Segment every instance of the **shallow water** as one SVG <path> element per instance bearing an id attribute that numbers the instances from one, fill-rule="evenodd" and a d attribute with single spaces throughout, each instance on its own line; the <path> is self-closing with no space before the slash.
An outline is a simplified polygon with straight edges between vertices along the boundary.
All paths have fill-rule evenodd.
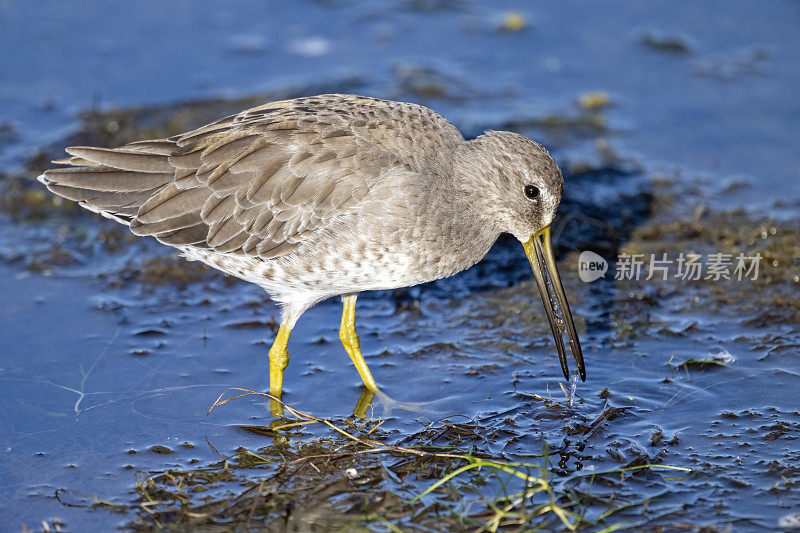
<path id="1" fill-rule="evenodd" d="M 651 474 L 606 490 L 623 498 L 654 498 L 644 510 L 638 506 L 622 518 L 634 525 L 714 525 L 773 530 L 781 517 L 798 511 L 800 400 L 797 321 L 771 309 L 770 300 L 783 286 L 722 286 L 578 281 L 574 252 L 589 248 L 610 259 L 650 221 L 673 222 L 702 205 L 783 216 L 782 231 L 798 227 L 800 149 L 797 144 L 798 4 L 728 2 L 723 13 L 713 4 L 543 3 L 503 2 L 487 7 L 470 2 L 328 3 L 207 4 L 205 10 L 178 1 L 135 13 L 133 4 L 88 3 L 81 14 L 57 2 L 0 2 L 0 48 L 25 50 L 0 57 L 0 123 L 9 125 L 0 139 L 0 160 L 5 170 L 23 167 L 25 158 L 76 129 L 75 112 L 91 108 L 165 103 L 212 96 L 280 91 L 340 90 L 423 102 L 453 120 L 467 134 L 510 126 L 546 142 L 570 172 L 557 242 L 566 286 L 586 354 L 588 380 L 565 388 L 550 334 L 520 245 L 502 238 L 483 263 L 456 277 L 413 289 L 362 295 L 356 313 L 365 356 L 384 392 L 407 408 L 376 398 L 374 416 L 383 416 L 387 442 L 403 442 L 429 421 L 452 415 L 479 426 L 486 437 L 474 449 L 513 460 L 549 451 L 555 479 L 633 464 L 655 463 L 692 468 L 694 473 L 678 481 Z M 269 454 L 274 439 L 242 427 L 270 425 L 268 405 L 256 396 L 228 403 L 205 413 L 228 387 L 265 390 L 266 356 L 278 310 L 258 288 L 205 272 L 184 283 L 153 284 L 138 273 L 168 251 L 149 241 L 107 241 L 113 223 L 56 212 L 38 220 L 0 214 L 0 331 L 3 341 L 0 372 L 0 530 L 64 522 L 69 530 L 103 530 L 148 518 L 142 510 L 91 509 L 92 497 L 118 505 L 132 504 L 136 480 L 149 473 L 205 467 L 243 447 Z M 292 333 L 284 399 L 299 410 L 338 420 L 348 417 L 361 399 L 360 380 L 338 342 L 339 302 L 329 300 L 306 313 Z M 614 105 L 602 113 L 602 123 L 588 122 L 573 100 L 595 89 L 608 92 Z M 646 32 L 682 39 L 689 53 L 653 49 L 640 42 Z M 517 34 L 496 31 L 504 10 L 524 12 L 530 26 Z M 386 488 L 409 500 L 435 479 L 420 478 Z M 291 447 L 327 433 L 311 425 L 289 438 Z M 655 177 L 671 182 L 670 207 L 654 191 Z M 796 299 L 798 286 L 786 280 L 785 298 Z M 742 214 L 742 223 L 758 231 L 759 223 Z M 724 362 L 682 365 L 683 361 L 714 359 Z M 700 235 L 695 245 L 722 246 Z"/>

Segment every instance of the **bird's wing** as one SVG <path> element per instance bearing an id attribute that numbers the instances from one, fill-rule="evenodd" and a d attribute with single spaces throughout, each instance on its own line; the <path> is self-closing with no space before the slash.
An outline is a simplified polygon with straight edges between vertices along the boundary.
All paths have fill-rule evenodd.
<path id="1" fill-rule="evenodd" d="M 325 95 L 266 104 L 170 139 L 133 143 L 117 149 L 74 147 L 67 150 L 73 157 L 65 162 L 79 167 L 47 171 L 42 180 L 55 192 L 76 200 L 128 223 L 135 234 L 156 236 L 162 242 L 176 246 L 191 245 L 223 252 L 241 253 L 269 259 L 290 252 L 305 238 L 357 205 L 380 180 L 399 170 L 424 174 L 432 168 L 446 165 L 462 136 L 449 122 L 431 110 L 417 105 L 344 95 Z"/>

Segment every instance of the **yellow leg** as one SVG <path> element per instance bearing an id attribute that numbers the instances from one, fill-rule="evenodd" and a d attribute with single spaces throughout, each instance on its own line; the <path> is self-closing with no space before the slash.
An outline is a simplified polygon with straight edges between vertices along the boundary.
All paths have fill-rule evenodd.
<path id="1" fill-rule="evenodd" d="M 377 385 L 364 359 L 360 349 L 360 342 L 355 327 L 355 309 L 356 295 L 343 296 L 343 310 L 339 336 L 344 347 L 354 364 L 365 385 L 370 391 L 374 392 L 378 391 Z"/>
<path id="2" fill-rule="evenodd" d="M 279 398 L 281 397 L 284 371 L 289 361 L 289 354 L 287 348 L 288 341 L 291 330 L 288 326 L 281 325 L 274 342 L 269 352 L 270 390 L 270 394 Z"/>

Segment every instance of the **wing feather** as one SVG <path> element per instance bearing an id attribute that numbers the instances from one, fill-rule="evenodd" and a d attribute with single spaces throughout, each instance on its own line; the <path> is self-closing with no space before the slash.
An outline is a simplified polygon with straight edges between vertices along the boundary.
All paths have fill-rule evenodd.
<path id="1" fill-rule="evenodd" d="M 107 192 L 132 192 L 150 190 L 161 186 L 172 178 L 173 173 L 145 173 L 133 179 L 131 172 L 103 166 L 94 166 L 86 168 L 76 167 L 59 168 L 48 171 L 48 176 L 61 186 Z"/>
<path id="2" fill-rule="evenodd" d="M 85 159 L 94 163 L 122 170 L 149 173 L 173 173 L 174 169 L 169 163 L 168 159 L 155 154 L 134 150 L 97 148 L 91 147 L 71 147 L 66 150 L 71 155 Z"/>
<path id="3" fill-rule="evenodd" d="M 290 252 L 323 228 L 356 207 L 376 184 L 399 170 L 424 176 L 433 165 L 447 165 L 462 136 L 449 122 L 429 109 L 415 105 L 347 95 L 323 95 L 266 104 L 220 120 L 193 131 L 165 139 L 132 143 L 116 149 L 73 146 L 66 151 L 72 156 L 57 162 L 72 167 L 48 170 L 41 179 L 53 191 L 128 224 L 137 235 L 153 235 L 162 242 L 175 246 L 188 245 L 270 259 Z"/>

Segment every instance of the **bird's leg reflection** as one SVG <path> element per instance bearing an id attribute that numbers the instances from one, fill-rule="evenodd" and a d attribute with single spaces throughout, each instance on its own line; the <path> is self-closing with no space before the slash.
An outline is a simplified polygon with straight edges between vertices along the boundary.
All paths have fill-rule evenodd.
<path id="1" fill-rule="evenodd" d="M 376 393 L 375 391 L 371 390 L 367 386 L 362 386 L 361 394 L 353 411 L 353 415 L 362 419 L 367 418 L 366 414 L 371 405 Z"/>

